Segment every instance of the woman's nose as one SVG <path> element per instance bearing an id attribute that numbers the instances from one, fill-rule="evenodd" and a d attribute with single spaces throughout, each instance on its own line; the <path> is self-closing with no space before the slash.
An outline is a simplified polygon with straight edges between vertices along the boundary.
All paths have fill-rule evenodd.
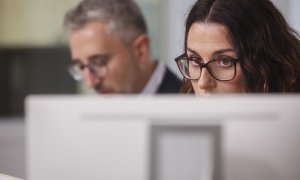
<path id="1" fill-rule="evenodd" d="M 200 78 L 198 80 L 198 88 L 203 89 L 210 89 L 214 87 L 215 85 L 215 80 L 210 74 L 206 68 L 203 68 L 201 72 Z"/>

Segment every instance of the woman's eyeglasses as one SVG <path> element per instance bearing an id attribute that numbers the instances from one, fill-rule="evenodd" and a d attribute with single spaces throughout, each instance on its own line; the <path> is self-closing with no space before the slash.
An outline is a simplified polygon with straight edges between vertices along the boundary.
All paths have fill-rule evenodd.
<path id="1" fill-rule="evenodd" d="M 201 58 L 196 57 L 192 57 L 190 58 L 185 54 L 184 54 L 174 59 L 175 60 L 180 71 L 184 77 L 190 80 L 196 80 L 200 78 L 201 77 L 201 73 L 203 68 L 206 68 L 211 76 L 217 80 L 222 81 L 228 81 L 233 80 L 236 74 L 236 64 L 239 60 L 228 56 L 221 56 L 216 59 L 210 61 L 206 63 L 201 62 Z"/>

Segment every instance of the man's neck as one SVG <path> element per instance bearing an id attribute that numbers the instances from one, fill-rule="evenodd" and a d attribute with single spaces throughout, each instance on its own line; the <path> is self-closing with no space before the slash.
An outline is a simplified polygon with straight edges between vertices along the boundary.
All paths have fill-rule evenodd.
<path id="1" fill-rule="evenodd" d="M 154 61 L 153 61 L 149 62 L 149 63 L 145 69 L 145 71 L 143 73 L 143 82 L 142 82 L 140 87 L 139 89 L 139 93 L 141 93 L 149 81 L 152 75 L 155 70 L 158 63 Z"/>

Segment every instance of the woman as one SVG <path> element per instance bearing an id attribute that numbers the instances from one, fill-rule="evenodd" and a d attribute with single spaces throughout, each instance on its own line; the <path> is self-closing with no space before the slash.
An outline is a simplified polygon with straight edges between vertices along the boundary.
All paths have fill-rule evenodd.
<path id="1" fill-rule="evenodd" d="M 182 88 L 182 92 L 187 93 L 193 92 L 198 96 L 203 96 L 218 93 L 228 93 L 261 92 L 265 93 L 272 92 L 300 92 L 300 45 L 299 36 L 288 24 L 277 8 L 268 0 L 198 0 L 192 8 L 189 14 L 186 22 L 185 41 L 185 53 L 175 59 L 180 70 L 184 77 L 184 84 Z"/>

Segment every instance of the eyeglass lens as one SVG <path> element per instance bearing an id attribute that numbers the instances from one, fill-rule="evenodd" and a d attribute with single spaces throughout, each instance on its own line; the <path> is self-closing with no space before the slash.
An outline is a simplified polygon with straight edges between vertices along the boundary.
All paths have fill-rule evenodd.
<path id="1" fill-rule="evenodd" d="M 86 67 L 93 75 L 94 75 L 98 77 L 104 77 L 106 75 L 107 71 L 107 67 L 105 65 L 91 64 L 85 64 L 85 65 L 81 63 L 77 62 L 70 66 L 69 71 L 73 78 L 78 81 L 83 80 L 84 76 L 83 74 Z"/>
<path id="2" fill-rule="evenodd" d="M 177 63 L 179 68 L 181 72 L 186 78 L 191 79 L 199 79 L 203 68 L 207 68 L 207 69 L 211 76 L 218 80 L 230 80 L 234 78 L 236 71 L 235 64 L 235 60 L 232 58 L 221 58 L 217 60 L 213 60 L 205 64 L 203 63 L 199 63 L 194 60 L 191 60 L 187 58 L 182 58 L 178 60 L 177 59 Z"/>

